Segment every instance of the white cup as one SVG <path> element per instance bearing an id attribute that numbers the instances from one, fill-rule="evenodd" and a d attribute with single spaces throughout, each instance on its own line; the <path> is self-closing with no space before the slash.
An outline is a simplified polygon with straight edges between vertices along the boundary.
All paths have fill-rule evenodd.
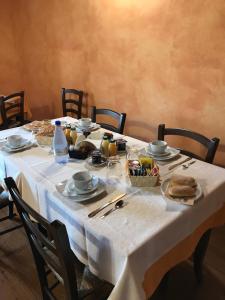
<path id="1" fill-rule="evenodd" d="M 78 119 L 80 120 L 78 121 L 80 126 L 83 127 L 89 127 L 90 126 L 92 122 L 90 118 L 80 118 L 82 119 Z"/>
<path id="2" fill-rule="evenodd" d="M 76 173 L 72 176 L 75 188 L 76 188 L 83 191 L 92 189 L 93 187 L 93 179 L 89 172 L 85 171 L 81 171 Z"/>
<path id="3" fill-rule="evenodd" d="M 15 147 L 17 147 L 21 146 L 23 139 L 20 135 L 12 135 L 8 137 L 7 136 L 7 141 L 9 145 L 9 146 L 17 148 Z"/>
<path id="4" fill-rule="evenodd" d="M 152 153 L 154 153 L 163 154 L 165 151 L 167 147 L 167 142 L 159 140 L 156 140 L 154 141 L 149 144 L 149 148 Z"/>

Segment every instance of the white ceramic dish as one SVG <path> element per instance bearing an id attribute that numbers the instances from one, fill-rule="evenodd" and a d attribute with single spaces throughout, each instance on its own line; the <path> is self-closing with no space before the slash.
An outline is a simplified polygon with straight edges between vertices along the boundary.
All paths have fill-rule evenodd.
<path id="1" fill-rule="evenodd" d="M 3 145 L 1 149 L 2 150 L 9 153 L 17 152 L 22 151 L 29 148 L 33 146 L 33 143 L 30 141 L 26 141 L 28 142 L 21 147 L 17 148 L 11 148 L 6 145 L 8 144 Z"/>
<path id="2" fill-rule="evenodd" d="M 73 201 L 78 202 L 83 202 L 92 200 L 97 197 L 106 192 L 105 185 L 105 183 L 101 180 L 99 178 L 98 183 L 96 190 L 91 193 L 86 194 L 82 195 L 78 194 L 76 190 L 71 191 L 71 192 L 66 190 L 65 188 L 68 183 L 68 180 L 64 180 L 64 181 L 59 183 L 55 186 L 57 191 L 62 195 L 65 197 L 73 199 Z"/>
<path id="3" fill-rule="evenodd" d="M 74 191 L 79 195 L 83 195 L 92 193 L 97 189 L 98 185 L 98 177 L 94 176 L 92 178 L 92 187 L 86 190 L 82 190 L 76 187 L 73 180 L 72 181 L 68 181 L 67 186 L 64 188 L 66 188 L 68 193 L 74 192 Z"/>
<path id="4" fill-rule="evenodd" d="M 166 149 L 164 153 L 157 153 L 157 154 L 152 152 L 149 148 L 148 146 L 146 149 L 146 150 L 150 155 L 160 157 L 164 157 L 170 155 L 171 151 L 170 153 L 170 149 Z"/>
<path id="5" fill-rule="evenodd" d="M 78 120 L 78 123 L 80 127 L 89 127 L 92 123 L 91 119 L 89 118 L 82 118 Z"/>
<path id="6" fill-rule="evenodd" d="M 155 155 L 159 154 L 163 154 L 165 151 L 167 147 L 167 142 L 160 140 L 156 140 L 150 143 L 149 144 L 149 148 L 151 152 L 157 154 Z"/>
<path id="7" fill-rule="evenodd" d="M 95 123 L 91 123 L 91 125 L 89 126 L 84 126 L 86 127 L 80 126 L 77 122 L 75 125 L 79 133 L 80 130 L 81 132 L 84 131 L 93 131 L 99 129 L 101 126 L 100 125 Z"/>
<path id="8" fill-rule="evenodd" d="M 146 153 L 148 154 L 156 160 L 162 161 L 171 159 L 178 155 L 180 152 L 180 150 L 168 146 L 166 150 L 167 155 L 156 155 L 151 153 L 147 147 L 146 149 Z"/>
<path id="9" fill-rule="evenodd" d="M 163 195 L 166 199 L 172 200 L 183 204 L 189 205 L 193 205 L 195 201 L 197 201 L 202 195 L 202 190 L 200 185 L 197 181 L 196 193 L 195 196 L 191 197 L 173 197 L 168 194 L 167 190 L 169 185 L 170 179 L 171 178 L 166 178 L 161 184 L 161 191 Z"/>
<path id="10" fill-rule="evenodd" d="M 22 148 L 26 145 L 28 144 L 26 143 L 30 142 L 26 139 L 22 138 L 19 146 L 15 146 L 9 143 L 8 140 L 7 140 L 5 144 L 8 148 L 13 149 L 18 149 Z"/>

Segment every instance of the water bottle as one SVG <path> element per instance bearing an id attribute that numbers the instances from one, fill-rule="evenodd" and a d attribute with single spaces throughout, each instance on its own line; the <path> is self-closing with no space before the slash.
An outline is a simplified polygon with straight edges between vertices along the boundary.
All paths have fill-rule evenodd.
<path id="1" fill-rule="evenodd" d="M 68 146 L 67 141 L 65 135 L 61 126 L 61 122 L 57 120 L 56 122 L 55 120 L 55 130 L 53 140 L 53 149 L 56 163 L 64 163 L 68 162 Z"/>

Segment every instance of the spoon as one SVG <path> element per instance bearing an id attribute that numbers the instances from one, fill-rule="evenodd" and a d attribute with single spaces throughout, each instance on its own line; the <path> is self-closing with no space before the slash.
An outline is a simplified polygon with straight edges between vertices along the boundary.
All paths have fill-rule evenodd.
<path id="1" fill-rule="evenodd" d="M 116 202 L 115 206 L 111 209 L 109 210 L 103 215 L 100 217 L 103 218 L 105 217 L 114 211 L 123 207 L 124 205 L 124 201 L 122 200 L 118 200 L 120 201 Z"/>
<path id="2" fill-rule="evenodd" d="M 183 169 L 185 169 L 190 168 L 188 167 L 196 162 L 195 160 L 194 160 L 186 164 L 184 164 L 182 165 Z"/>

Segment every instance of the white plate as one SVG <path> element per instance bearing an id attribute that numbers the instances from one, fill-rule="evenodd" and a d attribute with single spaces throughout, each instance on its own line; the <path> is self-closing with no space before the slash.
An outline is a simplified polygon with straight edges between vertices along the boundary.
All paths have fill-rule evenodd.
<path id="1" fill-rule="evenodd" d="M 98 177 L 94 176 L 93 175 L 92 182 L 92 186 L 93 184 L 92 188 L 91 188 L 87 190 L 82 190 L 75 187 L 74 182 L 73 180 L 69 181 L 66 187 L 67 188 L 67 192 L 71 193 L 72 192 L 76 192 L 76 194 L 81 195 L 93 193 L 97 188 L 98 186 Z"/>
<path id="2" fill-rule="evenodd" d="M 149 148 L 146 148 L 146 151 L 151 155 L 159 157 L 166 156 L 168 156 L 170 153 L 170 149 L 166 149 L 165 152 L 161 153 L 156 153 L 152 152 Z"/>
<path id="3" fill-rule="evenodd" d="M 195 196 L 191 197 L 174 197 L 170 196 L 167 192 L 168 186 L 169 186 L 170 178 L 166 178 L 161 184 L 161 191 L 163 195 L 166 199 L 172 200 L 183 204 L 189 205 L 193 205 L 195 201 L 199 199 L 202 195 L 202 190 L 200 185 L 197 181 L 196 193 Z"/>
<path id="4" fill-rule="evenodd" d="M 20 146 L 13 146 L 8 143 L 8 142 L 7 140 L 5 144 L 8 148 L 12 149 L 16 149 L 14 150 L 22 148 L 26 145 L 28 144 L 26 143 L 30 142 L 28 140 L 23 138 L 21 143 Z"/>
<path id="5" fill-rule="evenodd" d="M 148 148 L 146 148 L 146 153 L 152 157 L 156 160 L 162 161 L 171 159 L 178 155 L 180 152 L 180 150 L 168 146 L 166 150 L 169 154 L 164 156 L 158 156 L 154 154 L 154 156 L 151 152 L 150 153 Z"/>
<path id="6" fill-rule="evenodd" d="M 97 197 L 106 192 L 105 185 L 105 183 L 101 180 L 99 179 L 98 183 L 97 188 L 93 193 L 89 193 L 84 195 L 79 195 L 75 190 L 71 192 L 68 192 L 65 188 L 68 182 L 69 181 L 65 180 L 64 181 L 57 184 L 56 185 L 56 189 L 59 193 L 65 197 L 74 199 L 72 200 L 78 202 L 83 202 L 91 200 Z"/>
<path id="7" fill-rule="evenodd" d="M 11 148 L 6 145 L 6 144 L 0 149 L 4 151 L 5 151 L 9 153 L 13 152 L 17 152 L 22 151 L 29 148 L 33 146 L 33 143 L 31 141 L 27 141 L 27 142 L 24 146 L 17 148 Z"/>

